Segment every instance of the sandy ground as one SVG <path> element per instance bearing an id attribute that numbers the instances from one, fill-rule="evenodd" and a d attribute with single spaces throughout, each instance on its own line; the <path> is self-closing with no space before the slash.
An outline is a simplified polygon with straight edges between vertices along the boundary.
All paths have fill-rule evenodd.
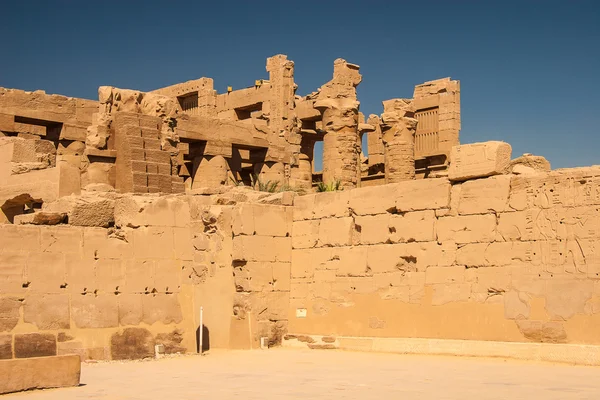
<path id="1" fill-rule="evenodd" d="M 270 349 L 272 350 L 216 352 L 203 356 L 185 356 L 154 361 L 132 362 L 111 362 L 82 365 L 81 387 L 24 392 L 3 396 L 3 399 L 19 398 L 30 399 L 238 399 L 403 399 L 459 399 L 464 400 L 505 399 L 600 399 L 600 368 L 489 359 L 421 356 L 408 356 L 389 354 L 359 353 L 322 350 Z"/>

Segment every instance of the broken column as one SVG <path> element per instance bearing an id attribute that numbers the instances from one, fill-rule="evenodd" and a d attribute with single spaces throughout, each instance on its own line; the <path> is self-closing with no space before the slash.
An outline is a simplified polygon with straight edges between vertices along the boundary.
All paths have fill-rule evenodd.
<path id="1" fill-rule="evenodd" d="M 361 76 L 357 65 L 350 64 L 341 59 L 337 59 L 334 64 L 334 74 L 333 79 L 321 88 L 318 98 L 314 105 L 322 114 L 322 124 L 325 131 L 323 142 L 323 182 L 328 184 L 339 180 L 342 188 L 352 188 L 357 186 L 360 179 L 358 164 L 360 160 L 360 147 L 358 135 L 358 113 L 359 103 L 356 96 L 356 86 L 361 82 Z"/>
<path id="2" fill-rule="evenodd" d="M 414 137 L 417 125 L 417 121 L 414 117 L 414 109 L 410 99 L 393 99 L 383 102 L 384 112 L 382 115 L 382 133 L 385 156 L 385 167 L 386 183 L 392 183 L 415 179 Z"/>
<path id="3" fill-rule="evenodd" d="M 214 156 L 205 155 L 194 158 L 194 171 L 192 189 L 205 188 L 217 188 L 227 183 L 228 170 L 227 161 L 222 155 L 216 155 Z"/>
<path id="4" fill-rule="evenodd" d="M 295 174 L 291 175 L 295 178 L 295 185 L 300 188 L 310 189 L 312 185 L 313 159 L 314 155 L 314 148 L 315 142 L 314 138 L 303 135 L 301 143 L 300 152 L 298 156 L 298 166 Z"/>

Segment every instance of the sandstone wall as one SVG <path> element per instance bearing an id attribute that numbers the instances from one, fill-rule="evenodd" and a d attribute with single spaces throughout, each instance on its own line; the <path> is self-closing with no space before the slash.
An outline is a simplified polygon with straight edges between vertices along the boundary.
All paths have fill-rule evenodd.
<path id="1" fill-rule="evenodd" d="M 200 306 L 204 309 L 204 348 L 229 347 L 231 343 L 242 343 L 237 347 L 250 348 L 249 338 L 278 334 L 279 339 L 286 328 L 291 244 L 289 236 L 292 218 L 290 206 L 253 205 L 249 214 L 238 203 L 244 196 L 186 196 L 119 196 L 114 203 L 114 226 L 103 228 L 66 225 L 46 226 L 0 224 L 0 358 L 17 358 L 61 354 L 78 354 L 84 359 L 112 359 L 153 357 L 155 344 L 163 344 L 167 353 L 196 352 Z M 245 320 L 245 315 L 235 314 L 240 297 L 244 297 L 244 311 L 253 316 L 254 325 L 238 332 L 234 320 Z M 248 215 L 256 215 L 255 227 L 248 224 Z M 233 215 L 243 215 L 244 226 L 240 225 L 242 219 Z M 270 267 L 273 275 L 268 277 L 266 272 Z M 270 311 L 273 303 L 278 311 Z"/>
<path id="2" fill-rule="evenodd" d="M 600 232 L 600 167 L 553 171 L 534 175 L 503 175 L 451 184 L 447 179 L 427 179 L 342 192 L 315 194 L 296 198 L 294 207 L 289 324 L 289 333 L 340 336 L 400 337 L 584 343 L 600 344 L 600 250 L 597 243 Z"/>

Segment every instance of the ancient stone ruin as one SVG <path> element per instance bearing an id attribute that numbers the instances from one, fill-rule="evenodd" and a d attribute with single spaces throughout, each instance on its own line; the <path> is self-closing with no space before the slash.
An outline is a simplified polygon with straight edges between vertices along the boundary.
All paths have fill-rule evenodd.
<path id="1" fill-rule="evenodd" d="M 196 352 L 201 348 L 249 348 L 285 343 L 320 348 L 358 348 L 379 338 L 471 339 L 488 341 L 597 344 L 600 339 L 600 167 L 553 170 L 543 157 L 528 154 L 512 159 L 510 145 L 501 141 L 460 145 L 460 82 L 447 78 L 416 85 L 412 98 L 383 100 L 383 115 L 362 115 L 355 90 L 362 80 L 358 66 L 339 59 L 334 62 L 333 78 L 308 96 L 297 96 L 293 62 L 280 54 L 267 59 L 268 79 L 257 80 L 251 87 L 217 94 L 212 79 L 203 78 L 148 92 L 100 86 L 97 101 L 0 88 L 0 304 L 0 359 L 76 354 L 83 360 L 152 358 L 159 343 L 166 353 Z M 323 171 L 314 171 L 314 145 L 323 141 Z M 367 135 L 368 151 L 361 150 L 362 136 Z"/>

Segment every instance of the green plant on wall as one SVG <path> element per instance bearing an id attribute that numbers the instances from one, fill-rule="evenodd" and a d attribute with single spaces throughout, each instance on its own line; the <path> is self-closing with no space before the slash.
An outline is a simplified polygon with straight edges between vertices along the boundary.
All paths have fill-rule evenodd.
<path id="1" fill-rule="evenodd" d="M 319 192 L 330 192 L 342 190 L 341 186 L 341 182 L 340 180 L 336 180 L 327 184 L 323 182 L 319 182 L 316 188 L 318 193 Z"/>

